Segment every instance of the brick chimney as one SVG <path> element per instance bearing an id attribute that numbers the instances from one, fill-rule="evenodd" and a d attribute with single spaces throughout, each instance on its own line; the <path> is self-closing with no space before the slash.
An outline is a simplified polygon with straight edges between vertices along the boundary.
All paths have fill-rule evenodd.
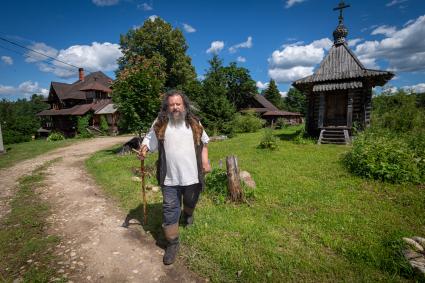
<path id="1" fill-rule="evenodd" d="M 80 81 L 84 81 L 84 69 L 82 68 L 80 68 L 78 69 L 79 73 L 79 79 Z"/>

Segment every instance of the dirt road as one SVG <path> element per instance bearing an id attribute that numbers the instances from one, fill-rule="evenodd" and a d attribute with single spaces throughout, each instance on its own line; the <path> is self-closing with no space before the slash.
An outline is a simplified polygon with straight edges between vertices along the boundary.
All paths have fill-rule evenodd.
<path id="1" fill-rule="evenodd" d="M 102 191 L 86 172 L 84 162 L 92 153 L 119 143 L 127 141 L 130 137 L 108 137 L 79 142 L 67 147 L 55 150 L 30 160 L 21 162 L 10 168 L 0 170 L 0 218 L 8 212 L 7 200 L 12 196 L 18 179 L 23 175 L 29 173 L 37 167 L 50 160 L 62 157 L 47 169 L 46 185 L 41 191 L 41 197 L 52 205 L 52 214 L 49 218 L 49 234 L 61 236 L 62 241 L 55 252 L 62 260 L 58 262 L 60 273 L 73 282 L 195 282 L 204 281 L 178 263 L 171 266 L 163 266 L 162 261 L 163 250 L 156 246 L 153 237 L 134 225 L 129 228 L 122 228 L 121 224 L 126 215 L 125 211 L 120 210 L 114 202 L 106 197 Z"/>

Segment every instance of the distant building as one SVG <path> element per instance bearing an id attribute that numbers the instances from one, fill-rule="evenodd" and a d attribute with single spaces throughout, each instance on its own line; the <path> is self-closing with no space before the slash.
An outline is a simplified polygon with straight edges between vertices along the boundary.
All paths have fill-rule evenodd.
<path id="1" fill-rule="evenodd" d="M 333 10 L 340 10 L 339 24 L 333 33 L 334 39 L 334 44 L 314 74 L 298 80 L 293 83 L 294 87 L 301 91 L 306 95 L 308 104 L 306 122 L 306 130 L 310 135 L 319 137 L 319 143 L 338 143 L 345 144 L 351 141 L 352 130 L 354 125 L 359 129 L 364 129 L 370 125 L 371 108 L 372 88 L 376 86 L 383 86 L 395 75 L 391 72 L 378 70 L 366 69 L 348 46 L 345 39 L 348 33 L 348 29 L 344 26 L 343 22 L 342 9 L 349 7 L 342 0 L 339 6 Z"/>
<path id="2" fill-rule="evenodd" d="M 248 107 L 241 110 L 241 112 L 245 112 L 252 111 L 258 114 L 261 118 L 265 120 L 270 124 L 275 123 L 278 118 L 283 118 L 286 124 L 295 125 L 303 123 L 302 115 L 297 112 L 292 112 L 284 111 L 280 110 L 262 95 L 257 94 L 247 103 Z"/>
<path id="3" fill-rule="evenodd" d="M 110 97 L 112 80 L 101 71 L 95 72 L 84 77 L 84 71 L 81 67 L 79 70 L 79 80 L 71 84 L 56 82 L 51 83 L 49 94 L 46 102 L 50 104 L 50 109 L 42 111 L 36 115 L 42 117 L 42 127 L 38 130 L 39 136 L 47 135 L 52 131 L 62 132 L 65 136 L 70 137 L 75 136 L 77 129 L 77 117 L 88 114 L 92 115 L 90 126 L 94 132 L 100 127 L 101 116 L 105 117 L 109 127 L 109 134 L 115 134 L 118 132 L 117 121 L 119 117 L 117 110 Z"/>

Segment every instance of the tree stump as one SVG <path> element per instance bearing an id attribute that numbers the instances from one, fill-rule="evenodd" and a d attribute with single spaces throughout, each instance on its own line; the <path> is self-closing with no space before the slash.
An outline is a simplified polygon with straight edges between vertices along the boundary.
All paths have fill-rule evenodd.
<path id="1" fill-rule="evenodd" d="M 239 169 L 237 163 L 237 158 L 234 156 L 227 156 L 226 159 L 227 172 L 228 186 L 228 190 L 230 197 L 231 201 L 236 202 L 244 201 L 243 200 L 243 192 L 240 181 L 239 173 Z"/>

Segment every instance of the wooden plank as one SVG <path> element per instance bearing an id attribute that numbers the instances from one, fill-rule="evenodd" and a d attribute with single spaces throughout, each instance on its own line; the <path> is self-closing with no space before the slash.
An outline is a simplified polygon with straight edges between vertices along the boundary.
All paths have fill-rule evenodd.
<path id="1" fill-rule="evenodd" d="M 240 182 L 239 171 L 237 163 L 237 159 L 236 157 L 232 155 L 233 156 L 227 156 L 226 159 L 227 172 L 228 186 L 228 190 L 231 201 L 235 202 L 239 202 L 243 201 L 244 196 Z"/>

